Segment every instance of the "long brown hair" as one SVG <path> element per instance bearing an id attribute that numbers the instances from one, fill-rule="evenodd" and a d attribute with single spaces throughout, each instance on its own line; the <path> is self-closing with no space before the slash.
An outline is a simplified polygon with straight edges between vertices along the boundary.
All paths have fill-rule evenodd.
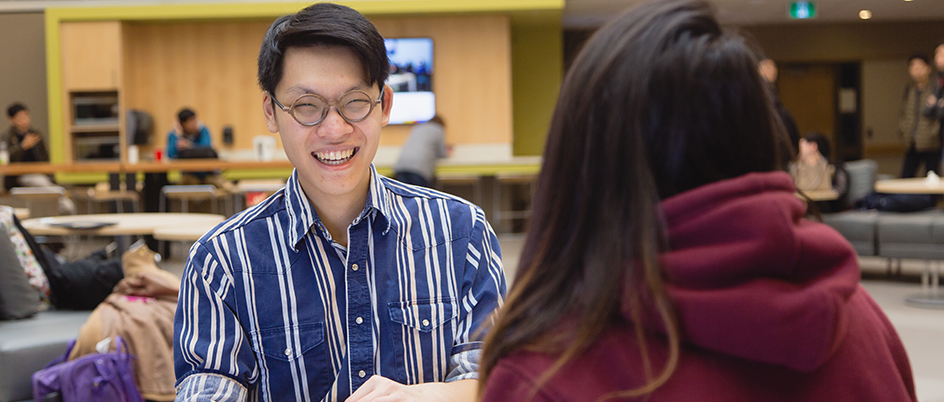
<path id="1" fill-rule="evenodd" d="M 539 380 L 537 388 L 592 344 L 609 327 L 626 315 L 637 324 L 646 310 L 655 309 L 665 326 L 669 348 L 668 360 L 660 373 L 651 373 L 643 329 L 637 325 L 637 337 L 647 375 L 642 386 L 609 395 L 604 399 L 648 394 L 667 381 L 678 363 L 680 344 L 678 324 L 664 288 L 658 253 L 667 248 L 658 201 L 695 187 L 755 171 L 770 171 L 779 169 L 778 149 L 788 141 L 784 127 L 774 116 L 770 94 L 756 70 L 757 61 L 741 37 L 722 31 L 707 1 L 652 1 L 636 6 L 599 30 L 583 48 L 564 80 L 553 117 L 534 200 L 532 220 L 513 287 L 488 336 L 481 363 L 481 387 L 500 359 L 520 349 L 557 354 L 559 358 Z"/>

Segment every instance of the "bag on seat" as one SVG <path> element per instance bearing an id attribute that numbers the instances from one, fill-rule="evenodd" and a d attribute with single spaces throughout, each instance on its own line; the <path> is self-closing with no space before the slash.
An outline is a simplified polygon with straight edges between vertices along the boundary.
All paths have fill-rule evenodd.
<path id="1" fill-rule="evenodd" d="M 75 344 L 75 340 L 70 341 L 67 351 L 61 356 L 50 363 L 43 369 L 33 374 L 32 379 L 34 401 L 88 402 L 144 402 L 134 380 L 132 356 L 120 336 L 115 336 L 116 352 L 88 354 L 71 361 L 66 361 Z"/>

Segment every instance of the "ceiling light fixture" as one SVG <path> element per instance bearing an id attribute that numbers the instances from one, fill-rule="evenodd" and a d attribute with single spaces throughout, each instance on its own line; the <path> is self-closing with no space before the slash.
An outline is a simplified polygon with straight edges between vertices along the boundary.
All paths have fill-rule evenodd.
<path id="1" fill-rule="evenodd" d="M 868 20 L 871 19 L 872 15 L 871 11 L 867 10 L 861 10 L 859 13 L 859 17 L 864 20 Z"/>

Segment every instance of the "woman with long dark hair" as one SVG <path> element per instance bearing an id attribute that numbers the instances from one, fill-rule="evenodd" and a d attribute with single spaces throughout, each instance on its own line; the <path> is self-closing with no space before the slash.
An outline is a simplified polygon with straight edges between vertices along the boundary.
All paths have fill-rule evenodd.
<path id="1" fill-rule="evenodd" d="M 796 197 L 792 178 L 780 169 L 779 148 L 788 144 L 783 126 L 775 116 L 770 95 L 756 69 L 757 61 L 741 37 L 722 31 L 709 4 L 703 1 L 653 1 L 637 6 L 601 29 L 585 46 L 565 78 L 550 129 L 535 198 L 532 222 L 511 293 L 489 334 L 480 364 L 483 401 L 595 401 L 639 397 L 649 400 L 746 401 L 899 401 L 916 400 L 906 352 L 888 320 L 858 283 L 859 269 L 853 248 L 831 228 L 803 219 L 805 204 Z"/>

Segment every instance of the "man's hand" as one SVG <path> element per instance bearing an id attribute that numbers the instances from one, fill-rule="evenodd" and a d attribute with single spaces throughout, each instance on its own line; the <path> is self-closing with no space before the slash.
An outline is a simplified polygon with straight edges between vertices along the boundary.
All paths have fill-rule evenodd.
<path id="1" fill-rule="evenodd" d="M 192 142 L 185 138 L 179 138 L 177 141 L 176 145 L 178 150 L 180 150 L 192 148 L 193 145 Z"/>
<path id="2" fill-rule="evenodd" d="M 927 100 L 927 106 L 930 107 L 934 107 L 938 100 L 935 96 L 936 95 L 929 95 L 928 99 Z"/>
<path id="3" fill-rule="evenodd" d="M 37 134 L 33 133 L 28 133 L 30 134 L 26 134 L 20 145 L 23 150 L 28 150 L 32 148 L 36 145 L 41 141 L 41 137 Z"/>
<path id="4" fill-rule="evenodd" d="M 477 380 L 462 380 L 449 383 L 427 383 L 408 386 L 374 374 L 370 379 L 344 402 L 460 402 L 471 402 L 476 399 L 477 389 Z"/>

